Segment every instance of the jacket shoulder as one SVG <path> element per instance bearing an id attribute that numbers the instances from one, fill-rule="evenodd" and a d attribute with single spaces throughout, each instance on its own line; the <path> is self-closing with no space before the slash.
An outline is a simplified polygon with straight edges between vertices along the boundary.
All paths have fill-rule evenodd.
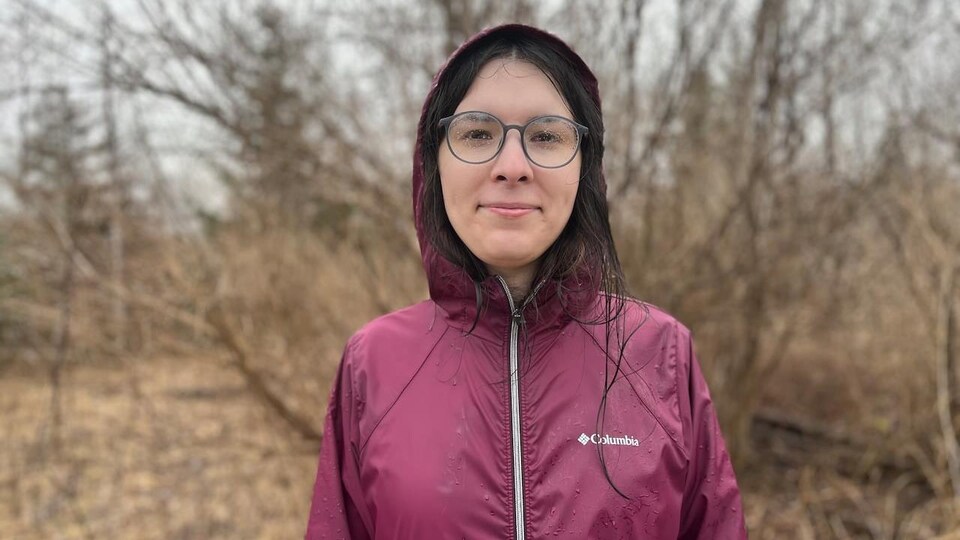
<path id="1" fill-rule="evenodd" d="M 626 317 L 626 328 L 628 332 L 633 331 L 627 344 L 627 350 L 633 352 L 641 357 L 653 354 L 661 360 L 653 364 L 660 367 L 659 377 L 669 384 L 678 385 L 689 369 L 689 363 L 696 360 L 688 354 L 692 347 L 693 340 L 691 330 L 671 314 L 656 305 L 640 301 L 629 302 Z"/>
<path id="2" fill-rule="evenodd" d="M 355 332 L 348 341 L 345 353 L 344 360 L 354 364 L 389 358 L 400 359 L 420 356 L 414 352 L 426 344 L 439 338 L 445 328 L 442 319 L 437 315 L 435 303 L 427 300 L 380 316 L 368 322 Z"/>
<path id="3" fill-rule="evenodd" d="M 655 326 L 667 332 L 671 333 L 677 343 L 687 342 L 692 340 L 692 332 L 686 325 L 665 310 L 655 305 L 644 302 L 644 304 L 647 308 L 650 319 L 653 321 Z"/>
<path id="4" fill-rule="evenodd" d="M 690 329 L 672 315 L 662 308 L 646 301 L 633 298 L 628 298 L 623 301 L 623 307 L 619 311 L 618 316 L 621 320 L 623 328 L 629 335 L 640 334 L 641 340 L 648 340 L 652 338 L 670 338 L 681 342 L 692 339 Z"/>

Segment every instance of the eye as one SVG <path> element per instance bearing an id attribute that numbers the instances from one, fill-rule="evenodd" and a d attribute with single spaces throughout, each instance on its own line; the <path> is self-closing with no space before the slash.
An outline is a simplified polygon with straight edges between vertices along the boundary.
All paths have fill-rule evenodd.
<path id="1" fill-rule="evenodd" d="M 564 139 L 562 134 L 554 131 L 544 130 L 540 130 L 529 136 L 529 141 L 542 144 L 555 144 L 562 143 Z"/>
<path id="2" fill-rule="evenodd" d="M 577 132 L 573 123 L 563 118 L 552 116 L 547 116 L 534 120 L 526 129 L 526 139 L 529 144 L 538 146 L 542 149 L 561 149 L 577 145 Z"/>
<path id="3" fill-rule="evenodd" d="M 451 126 L 451 142 L 468 147 L 487 147 L 497 143 L 502 134 L 500 124 L 495 118 L 488 114 L 479 112 L 467 113 L 455 118 Z"/>
<path id="4" fill-rule="evenodd" d="M 458 134 L 458 138 L 462 140 L 471 140 L 475 141 L 484 140 L 489 140 L 493 139 L 493 135 L 487 130 L 478 128 L 468 129 L 463 131 Z"/>

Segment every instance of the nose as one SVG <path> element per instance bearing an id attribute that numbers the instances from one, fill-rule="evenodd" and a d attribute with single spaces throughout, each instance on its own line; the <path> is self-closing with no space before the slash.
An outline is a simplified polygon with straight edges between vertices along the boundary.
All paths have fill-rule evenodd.
<path id="1" fill-rule="evenodd" d="M 515 181 L 519 182 L 528 180 L 532 174 L 531 164 L 527 158 L 522 145 L 521 136 L 518 130 L 508 130 L 505 136 L 504 142 L 500 152 L 496 158 L 493 170 L 496 179 L 502 181 Z"/>

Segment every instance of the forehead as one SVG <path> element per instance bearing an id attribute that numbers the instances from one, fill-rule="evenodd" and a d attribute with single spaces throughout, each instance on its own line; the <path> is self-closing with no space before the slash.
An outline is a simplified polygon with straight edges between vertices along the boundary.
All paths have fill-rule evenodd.
<path id="1" fill-rule="evenodd" d="M 571 111 L 552 80 L 538 67 L 528 61 L 508 58 L 490 60 L 480 70 L 457 108 L 456 112 L 475 110 L 489 112 L 508 122 L 520 122 L 536 116 L 549 115 L 559 115 L 572 117 Z"/>

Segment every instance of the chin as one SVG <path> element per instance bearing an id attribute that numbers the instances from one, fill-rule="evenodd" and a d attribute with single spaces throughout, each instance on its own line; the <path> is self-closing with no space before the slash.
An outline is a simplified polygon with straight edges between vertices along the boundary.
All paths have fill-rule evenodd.
<path id="1" fill-rule="evenodd" d="M 537 261 L 537 257 L 531 256 L 529 252 L 520 254 L 498 253 L 488 253 L 483 256 L 478 256 L 488 267 L 497 269 L 502 272 L 507 272 L 519 270 L 529 266 Z"/>
<path id="2" fill-rule="evenodd" d="M 537 259 L 545 249 L 540 249 L 524 239 L 518 238 L 519 235 L 503 235 L 491 234 L 478 243 L 478 250 L 470 249 L 483 260 L 499 266 L 524 266 Z"/>

